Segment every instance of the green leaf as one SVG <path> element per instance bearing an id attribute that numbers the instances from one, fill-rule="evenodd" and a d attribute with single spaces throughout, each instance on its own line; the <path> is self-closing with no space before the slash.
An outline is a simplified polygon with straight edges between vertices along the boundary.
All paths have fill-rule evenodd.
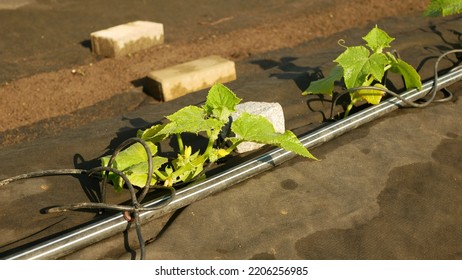
<path id="1" fill-rule="evenodd" d="M 200 157 L 199 151 L 195 152 L 195 153 L 188 156 L 186 155 L 178 155 L 178 158 L 174 160 L 173 160 L 172 164 L 174 165 L 175 169 L 185 166 L 191 163 L 192 162 L 196 164 L 197 164 L 197 160 L 199 156 Z"/>
<path id="2" fill-rule="evenodd" d="M 431 0 L 424 13 L 425 16 L 430 16 L 434 17 L 441 16 L 448 16 L 460 13 L 462 12 L 462 1 L 458 0 Z"/>
<path id="3" fill-rule="evenodd" d="M 369 56 L 370 52 L 364 46 L 358 46 L 354 47 L 349 47 L 334 61 L 339 63 L 344 68 L 344 79 L 347 88 L 353 88 L 364 84 L 369 75 L 372 75 L 377 81 L 381 81 L 385 72 L 384 68 L 389 61 L 388 57 L 382 53 L 375 53 Z"/>
<path id="4" fill-rule="evenodd" d="M 333 90 L 334 88 L 335 82 L 340 80 L 343 76 L 343 69 L 340 65 L 336 65 L 330 72 L 328 76 L 322 79 L 315 81 L 311 82 L 308 88 L 302 93 L 303 95 L 312 94 L 325 94 L 332 95 Z"/>
<path id="5" fill-rule="evenodd" d="M 210 131 L 220 129 L 224 124 L 224 122 L 217 119 L 211 118 L 207 118 L 207 115 L 204 109 L 196 106 L 188 106 L 167 117 L 171 122 L 165 125 L 165 127 L 157 133 L 168 135 L 177 134 L 185 132 L 195 133 L 196 134 L 202 131 Z"/>
<path id="6" fill-rule="evenodd" d="M 384 92 L 379 90 L 368 89 L 364 89 L 362 90 L 356 91 L 354 94 L 355 98 L 357 96 L 365 100 L 369 103 L 375 105 L 379 104 L 384 94 Z M 380 84 L 376 84 L 373 86 L 384 88 L 386 87 Z"/>
<path id="7" fill-rule="evenodd" d="M 404 79 L 407 90 L 411 89 L 416 88 L 420 90 L 422 89 L 422 83 L 419 75 L 415 69 L 415 68 L 411 66 L 411 65 L 400 59 L 396 59 L 396 62 L 393 62 L 391 66 L 390 71 L 397 73 L 402 75 Z"/>
<path id="8" fill-rule="evenodd" d="M 317 160 L 301 143 L 297 137 L 294 133 L 288 130 L 285 131 L 285 132 L 277 137 L 277 143 L 272 144 L 278 146 L 286 150 L 305 157 Z"/>
<path id="9" fill-rule="evenodd" d="M 389 64 L 389 60 L 387 56 L 385 54 L 381 53 L 375 53 L 370 56 L 370 57 L 368 62 L 369 72 L 373 77 L 376 81 L 381 81 L 384 75 L 386 65 Z"/>
<path id="10" fill-rule="evenodd" d="M 232 123 L 231 127 L 232 131 L 236 134 L 236 138 L 246 141 L 255 142 L 263 144 L 268 144 L 277 146 L 305 157 L 315 159 L 315 157 L 301 144 L 299 140 L 290 130 L 282 134 L 275 131 L 272 123 L 262 116 L 254 115 L 244 112 Z"/>
<path id="11" fill-rule="evenodd" d="M 147 163 L 148 157 L 143 145 L 139 143 L 135 143 L 120 152 L 114 159 L 112 167 L 118 170 L 123 172 L 134 166 L 143 162 Z M 112 181 L 117 192 L 122 189 L 124 183 L 121 178 L 117 175 L 110 172 L 108 175 L 108 179 Z M 150 150 L 153 156 L 157 153 L 157 146 L 150 142 L 146 143 Z M 101 166 L 107 166 L 110 160 L 110 156 L 106 156 L 101 158 Z"/>
<path id="12" fill-rule="evenodd" d="M 139 143 L 134 143 L 136 144 L 131 145 L 122 151 L 116 156 L 112 167 L 122 171 L 131 166 L 135 165 L 144 161 L 147 161 L 148 157 L 146 151 L 143 146 L 143 145 Z M 153 156 L 157 153 L 157 146 L 150 142 L 146 143 L 150 150 Z M 107 166 L 108 162 L 109 162 L 110 156 L 106 156 L 101 159 L 103 166 Z"/>
<path id="13" fill-rule="evenodd" d="M 211 162 L 212 163 L 217 161 L 217 160 L 226 156 L 231 152 L 230 150 L 221 148 L 219 149 L 212 148 L 210 153 L 209 156 L 209 162 Z M 233 142 L 232 140 L 231 142 Z"/>
<path id="14" fill-rule="evenodd" d="M 205 159 L 201 154 L 183 166 L 177 171 L 180 171 L 177 180 L 179 182 L 189 182 L 193 180 L 199 175 L 200 175 L 203 170 L 203 167 L 205 163 Z"/>
<path id="15" fill-rule="evenodd" d="M 383 49 L 386 48 L 390 47 L 390 43 L 395 39 L 391 37 L 386 33 L 386 32 L 376 26 L 367 34 L 367 35 L 363 37 L 367 44 L 366 45 L 375 53 L 382 53 Z"/>
<path id="16" fill-rule="evenodd" d="M 132 184 L 133 185 L 142 188 L 144 187 L 148 178 L 148 162 L 147 161 L 131 166 L 123 171 Z M 157 156 L 152 159 L 153 170 L 159 169 L 162 165 L 168 162 L 167 158 Z M 150 185 L 155 185 L 157 181 L 157 177 L 153 174 L 152 179 Z"/>
<path id="17" fill-rule="evenodd" d="M 149 141 L 155 143 L 159 142 L 163 140 L 168 136 L 164 134 L 159 134 L 159 132 L 166 126 L 164 125 L 154 125 L 147 129 L 143 130 L 138 130 L 137 135 L 137 137 L 142 139 L 146 141 Z"/>
<path id="18" fill-rule="evenodd" d="M 203 171 L 203 167 L 207 159 L 204 155 L 201 155 L 198 150 L 197 152 L 187 157 L 183 156 L 180 156 L 172 162 L 175 171 L 168 176 L 171 178 L 173 184 L 180 182 L 188 182 L 194 179 Z"/>
<path id="19" fill-rule="evenodd" d="M 213 116 L 222 121 L 228 122 L 229 117 L 235 110 L 235 106 L 240 103 L 241 99 L 236 96 L 230 89 L 225 86 L 221 84 L 215 84 L 209 91 L 204 108 L 208 114 Z"/>

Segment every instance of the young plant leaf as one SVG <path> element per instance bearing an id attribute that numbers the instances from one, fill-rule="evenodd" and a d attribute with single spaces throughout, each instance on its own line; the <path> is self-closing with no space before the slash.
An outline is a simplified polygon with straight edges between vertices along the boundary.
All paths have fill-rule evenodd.
<path id="1" fill-rule="evenodd" d="M 347 88 L 353 88 L 364 84 L 369 75 L 372 75 L 377 81 L 381 81 L 385 72 L 384 68 L 389 61 L 388 57 L 382 53 L 375 53 L 370 56 L 370 53 L 368 49 L 362 46 L 357 46 L 355 47 L 349 47 L 334 61 L 339 63 L 343 68 L 345 84 Z"/>
<path id="2" fill-rule="evenodd" d="M 231 127 L 232 131 L 236 134 L 236 138 L 246 141 L 255 142 L 263 144 L 268 144 L 277 146 L 302 156 L 314 159 L 316 158 L 302 145 L 297 137 L 290 131 L 286 131 L 283 134 L 276 132 L 271 122 L 262 116 L 254 115 L 244 112 L 232 123 Z"/>
<path id="3" fill-rule="evenodd" d="M 147 161 L 148 157 L 146 151 L 143 146 L 139 143 L 134 143 L 136 144 L 131 145 L 125 149 L 120 152 L 115 158 L 112 167 L 113 167 L 119 170 L 124 170 L 129 167 L 145 161 Z M 150 150 L 153 156 L 157 153 L 157 146 L 150 142 L 146 143 Z M 110 156 L 106 156 L 101 158 L 102 166 L 107 166 L 108 162 L 109 162 Z"/>
<path id="4" fill-rule="evenodd" d="M 334 88 L 335 82 L 340 80 L 343 76 L 343 69 L 340 65 L 336 65 L 330 72 L 328 76 L 322 79 L 315 81 L 311 82 L 308 88 L 302 93 L 303 95 L 314 94 L 323 94 L 332 95 L 333 90 Z"/>
<path id="5" fill-rule="evenodd" d="M 123 172 L 136 165 L 145 162 L 147 163 L 148 157 L 146 151 L 143 146 L 139 143 L 135 143 L 120 152 L 115 158 L 113 162 L 112 167 L 117 169 Z M 121 178 L 117 175 L 110 172 L 108 175 L 108 179 L 112 181 L 114 185 L 116 191 L 121 191 L 124 183 Z M 157 153 L 157 146 L 150 142 L 146 142 L 153 156 Z M 106 156 L 101 158 L 101 166 L 107 166 L 110 160 L 110 156 Z"/>
<path id="6" fill-rule="evenodd" d="M 426 9 L 424 13 L 425 16 L 437 17 L 438 16 L 448 16 L 456 14 L 462 12 L 462 1 L 458 0 L 431 0 Z"/>
<path id="7" fill-rule="evenodd" d="M 383 49 L 386 48 L 390 47 L 390 43 L 395 39 L 391 37 L 386 33 L 386 32 L 376 26 L 367 34 L 367 35 L 363 37 L 367 44 L 366 45 L 375 53 L 382 53 Z"/>
<path id="8" fill-rule="evenodd" d="M 302 156 L 316 160 L 318 159 L 312 155 L 301 143 L 300 141 L 294 133 L 288 130 L 287 129 L 284 133 L 279 135 L 276 139 L 277 143 L 273 143 L 273 144 L 286 150 Z"/>
<path id="9" fill-rule="evenodd" d="M 369 70 L 371 74 L 376 81 L 381 81 L 383 77 L 385 72 L 385 68 L 389 61 L 388 57 L 385 54 L 381 53 L 375 53 L 370 56 L 370 57 L 368 62 L 370 66 Z"/>
<path id="10" fill-rule="evenodd" d="M 209 162 L 214 163 L 212 162 L 216 162 L 219 159 L 224 157 L 228 155 L 231 151 L 227 149 L 222 149 L 224 148 L 217 149 L 213 148 L 210 153 L 209 156 Z M 233 142 L 232 140 L 231 142 Z"/>
<path id="11" fill-rule="evenodd" d="M 142 139 L 143 140 L 155 143 L 159 142 L 165 139 L 169 135 L 163 134 L 159 134 L 159 132 L 166 126 L 164 125 L 154 125 L 149 128 L 144 130 L 138 130 L 137 135 L 137 137 Z"/>
<path id="12" fill-rule="evenodd" d="M 207 115 L 204 109 L 196 106 L 187 106 L 173 114 L 166 117 L 171 121 L 161 130 L 157 133 L 168 135 L 177 134 L 187 132 L 196 134 L 202 131 L 210 131 L 220 129 L 224 124 L 224 122 L 214 118 L 207 118 Z"/>
<path id="13" fill-rule="evenodd" d="M 222 121 L 228 122 L 230 116 L 235 110 L 235 106 L 240 103 L 241 99 L 236 96 L 230 89 L 225 86 L 221 84 L 215 84 L 209 91 L 204 108 L 207 113 Z"/>
<path id="14" fill-rule="evenodd" d="M 171 175 L 173 183 L 182 182 L 188 182 L 192 180 L 200 174 L 203 170 L 204 165 L 207 159 L 197 151 L 197 152 L 187 158 L 179 158 L 173 161 L 172 163 L 174 167 L 175 171 Z"/>
<path id="15" fill-rule="evenodd" d="M 141 188 L 145 187 L 148 177 L 148 165 L 147 161 L 131 166 L 123 171 L 123 172 L 134 186 L 137 186 Z M 153 170 L 159 169 L 162 165 L 168 162 L 168 159 L 163 157 L 155 156 L 152 160 L 153 166 Z M 157 178 L 154 174 L 150 183 L 150 186 L 155 185 L 157 181 Z M 122 188 L 121 183 L 119 180 L 117 188 Z"/>
<path id="16" fill-rule="evenodd" d="M 363 90 L 359 90 L 354 93 L 354 98 L 357 96 L 365 100 L 369 103 L 373 105 L 375 105 L 379 104 L 384 94 L 384 92 L 379 90 L 369 89 L 361 89 Z M 380 84 L 375 84 L 374 86 L 382 88 L 386 89 L 384 88 L 386 87 Z"/>
<path id="17" fill-rule="evenodd" d="M 419 74 L 417 72 L 411 65 L 400 59 L 396 59 L 391 65 L 390 71 L 397 73 L 403 76 L 405 83 L 407 89 L 414 89 L 412 88 L 422 89 L 422 82 L 421 82 Z"/>

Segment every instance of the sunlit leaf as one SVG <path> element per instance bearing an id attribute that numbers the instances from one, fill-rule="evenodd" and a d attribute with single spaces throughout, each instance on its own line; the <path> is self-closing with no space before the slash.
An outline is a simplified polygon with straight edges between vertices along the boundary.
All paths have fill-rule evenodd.
<path id="1" fill-rule="evenodd" d="M 146 163 L 147 165 L 148 156 L 146 151 L 142 144 L 136 142 L 120 152 L 115 158 L 111 167 L 123 172 L 128 170 L 130 168 L 141 163 Z M 112 181 L 117 192 L 122 189 L 124 183 L 121 178 L 117 175 L 109 172 L 108 179 Z M 157 146 L 150 142 L 146 143 L 150 150 L 153 156 L 157 153 Z M 106 156 L 101 158 L 101 162 L 102 166 L 107 166 L 110 160 L 110 156 Z M 146 183 L 147 176 L 145 181 Z"/>
<path id="2" fill-rule="evenodd" d="M 430 16 L 434 17 L 441 16 L 448 16 L 460 13 L 462 13 L 462 1 L 458 0 L 431 0 L 424 13 L 425 16 Z"/>
<path id="3" fill-rule="evenodd" d="M 158 132 L 161 134 L 169 135 L 182 133 L 187 132 L 196 134 L 202 131 L 208 131 L 220 129 L 224 124 L 224 122 L 214 118 L 207 118 L 207 115 L 204 109 L 196 106 L 188 106 L 167 117 L 170 122 L 161 130 Z"/>
<path id="4" fill-rule="evenodd" d="M 138 143 L 134 143 L 136 144 L 131 145 L 125 149 L 120 152 L 115 158 L 114 162 L 112 166 L 113 167 L 119 170 L 124 170 L 129 167 L 137 164 L 141 162 L 147 161 L 148 158 L 147 153 L 142 144 Z M 157 153 L 157 146 L 150 142 L 146 143 L 150 150 L 153 156 Z M 106 156 L 101 159 L 103 166 L 107 166 L 110 156 Z"/>
<path id="5" fill-rule="evenodd" d="M 384 53 L 375 53 L 371 55 L 368 49 L 362 46 L 357 46 L 355 47 L 349 47 L 334 61 L 339 63 L 344 70 L 344 80 L 347 88 L 351 88 L 363 85 L 370 74 L 378 81 L 379 81 L 383 78 L 385 65 L 390 61 Z"/>
<path id="6" fill-rule="evenodd" d="M 372 89 L 364 89 L 354 92 L 355 96 L 358 96 L 365 100 L 369 103 L 375 105 L 379 104 L 384 94 L 384 91 Z M 374 86 L 378 87 L 385 88 L 383 85 L 379 84 L 375 84 Z"/>
<path id="7" fill-rule="evenodd" d="M 383 49 L 386 48 L 390 47 L 390 43 L 395 39 L 391 37 L 386 33 L 386 32 L 376 26 L 367 34 L 367 35 L 362 38 L 366 41 L 368 47 L 375 53 L 382 53 Z"/>
<path id="8" fill-rule="evenodd" d="M 225 86 L 221 84 L 216 84 L 209 90 L 204 108 L 208 114 L 213 116 L 227 123 L 229 117 L 235 110 L 235 106 L 240 103 L 241 99 L 236 96 L 230 89 Z"/>
<path id="9" fill-rule="evenodd" d="M 156 125 L 144 130 L 139 130 L 137 133 L 137 137 L 143 139 L 143 140 L 155 143 L 163 140 L 168 136 L 164 134 L 159 134 L 159 132 L 166 126 L 164 125 Z"/>
<path id="10" fill-rule="evenodd" d="M 237 135 L 236 137 L 243 140 L 257 143 L 274 145 L 295 153 L 302 156 L 314 159 L 316 158 L 301 144 L 299 140 L 291 131 L 287 131 L 284 133 L 280 133 L 276 132 L 271 122 L 262 116 L 254 115 L 244 112 L 231 125 L 233 132 Z"/>
<path id="11" fill-rule="evenodd" d="M 397 59 L 392 65 L 390 71 L 397 73 L 403 76 L 405 83 L 407 89 L 414 89 L 412 88 L 422 89 L 422 83 L 419 75 L 415 69 L 415 68 L 411 66 L 411 65 L 400 59 Z"/>
<path id="12" fill-rule="evenodd" d="M 123 171 L 133 185 L 141 188 L 145 186 L 148 178 L 148 161 L 142 162 L 138 164 L 131 166 Z M 153 170 L 159 169 L 162 165 L 168 162 L 167 158 L 157 156 L 152 158 L 152 162 Z M 157 177 L 153 174 L 150 186 L 155 185 L 157 181 Z"/>
<path id="13" fill-rule="evenodd" d="M 322 79 L 311 82 L 308 88 L 303 93 L 303 95 L 312 94 L 323 94 L 332 95 L 332 93 L 334 88 L 335 82 L 340 80 L 343 76 L 343 69 L 340 65 L 336 65 L 330 72 L 328 76 Z"/>
<path id="14" fill-rule="evenodd" d="M 197 176 L 203 171 L 203 167 L 207 159 L 197 151 L 197 152 L 187 158 L 180 157 L 172 162 L 174 166 L 176 171 L 171 174 L 172 180 L 173 178 L 173 183 L 182 182 L 189 182 Z"/>

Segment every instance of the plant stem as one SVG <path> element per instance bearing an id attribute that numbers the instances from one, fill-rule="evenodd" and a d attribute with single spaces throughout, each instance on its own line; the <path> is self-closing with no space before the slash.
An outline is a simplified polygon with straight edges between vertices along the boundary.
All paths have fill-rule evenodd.
<path id="1" fill-rule="evenodd" d="M 184 145 L 183 140 L 180 133 L 177 133 L 176 136 L 177 137 L 177 141 L 179 149 L 179 152 L 182 156 L 184 153 Z"/>
<path id="2" fill-rule="evenodd" d="M 351 110 L 354 104 L 353 101 L 347 106 L 347 107 L 344 114 L 344 118 L 348 117 L 349 113 Z"/>
<path id="3" fill-rule="evenodd" d="M 360 98 L 353 98 L 350 103 L 347 107 L 345 111 L 344 118 L 348 117 L 349 113 L 353 107 L 355 103 L 356 103 L 362 99 Z"/>
<path id="4" fill-rule="evenodd" d="M 213 148 L 213 146 L 215 142 L 218 137 L 218 133 L 213 131 L 207 131 L 207 135 L 209 139 L 206 150 L 205 150 L 203 154 L 207 159 Z"/>
<path id="5" fill-rule="evenodd" d="M 372 84 L 374 81 L 375 79 L 371 74 L 370 77 L 364 82 L 362 86 L 368 86 Z"/>
<path id="6" fill-rule="evenodd" d="M 156 175 L 163 181 L 165 181 L 167 178 L 168 177 L 164 175 L 160 170 L 156 169 L 152 171 L 156 174 L 154 175 Z"/>
<path id="7" fill-rule="evenodd" d="M 227 150 L 228 153 L 232 152 L 237 146 L 243 142 L 245 141 L 242 139 L 241 139 L 237 141 L 232 144 Z"/>

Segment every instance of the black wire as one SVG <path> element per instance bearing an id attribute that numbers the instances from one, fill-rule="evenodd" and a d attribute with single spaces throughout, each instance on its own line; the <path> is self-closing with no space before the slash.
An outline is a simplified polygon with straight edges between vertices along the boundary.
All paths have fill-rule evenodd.
<path id="1" fill-rule="evenodd" d="M 146 142 L 139 138 L 129 138 L 120 144 L 115 150 L 111 156 L 107 166 L 111 167 L 116 157 L 123 149 L 132 144 L 137 142 L 141 144 L 145 150 L 147 154 L 148 162 L 148 177 L 145 184 L 144 189 L 139 198 L 139 202 L 143 200 L 149 189 L 152 179 L 153 167 L 152 158 L 152 154 Z M 105 202 L 106 190 L 106 186 L 108 171 L 104 172 L 103 181 L 101 188 L 103 200 L 101 201 Z"/>
<path id="2" fill-rule="evenodd" d="M 48 176 L 63 175 L 68 175 L 83 174 L 88 173 L 88 170 L 80 169 L 52 169 L 54 170 L 50 170 L 31 172 L 27 173 L 8 178 L 0 181 L 0 186 L 6 185 L 13 182 L 25 179 Z"/>
<path id="3" fill-rule="evenodd" d="M 27 179 L 38 177 L 58 175 L 63 175 L 86 174 L 90 177 L 103 172 L 103 176 L 101 184 L 102 198 L 102 202 L 98 203 L 92 202 L 77 203 L 51 207 L 47 209 L 46 213 L 55 213 L 69 211 L 76 211 L 84 209 L 103 209 L 107 210 L 132 213 L 133 219 L 127 222 L 135 221 L 135 227 L 140 247 L 140 259 L 145 259 L 146 254 L 145 250 L 145 242 L 142 235 L 141 226 L 141 221 L 139 213 L 143 211 L 151 211 L 159 209 L 166 206 L 174 199 L 176 191 L 174 187 L 154 187 L 157 189 L 164 189 L 169 191 L 168 197 L 162 200 L 157 204 L 150 207 L 143 207 L 140 203 L 145 197 L 151 187 L 151 183 L 153 174 L 153 166 L 151 150 L 145 141 L 139 138 L 129 138 L 119 145 L 115 150 L 111 156 L 107 166 L 96 167 L 89 170 L 79 169 L 58 169 L 32 172 L 11 177 L 0 181 L 0 186 L 2 186 L 18 180 Z M 115 168 L 111 167 L 117 155 L 125 148 L 134 143 L 140 143 L 146 151 L 148 166 L 148 176 L 144 187 L 139 196 L 137 198 L 135 189 L 126 175 L 121 171 Z M 106 203 L 106 189 L 107 177 L 110 172 L 114 173 L 121 177 L 130 193 L 131 199 L 131 205 L 126 205 L 110 204 Z"/>
<path id="4" fill-rule="evenodd" d="M 141 225 L 141 223 L 138 211 L 135 211 L 135 229 L 137 234 L 138 240 L 140 247 L 140 259 L 143 260 L 145 259 L 146 255 L 145 241 L 144 240 L 142 236 Z"/>

